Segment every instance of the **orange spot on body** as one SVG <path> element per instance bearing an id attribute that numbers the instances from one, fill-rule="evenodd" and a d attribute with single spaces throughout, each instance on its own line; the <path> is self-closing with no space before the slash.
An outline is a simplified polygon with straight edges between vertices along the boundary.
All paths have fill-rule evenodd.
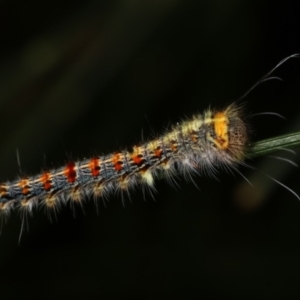
<path id="1" fill-rule="evenodd" d="M 176 152 L 178 149 L 177 145 L 175 141 L 170 142 L 172 143 L 171 148 L 172 152 Z"/>
<path id="2" fill-rule="evenodd" d="M 131 158 L 136 165 L 139 165 L 144 161 L 143 154 L 141 154 L 142 150 L 143 149 L 139 146 L 134 146 L 133 148 L 133 152 L 131 156 Z"/>
<path id="3" fill-rule="evenodd" d="M 40 178 L 40 180 L 43 184 L 45 190 L 48 191 L 52 188 L 51 173 L 43 173 Z"/>
<path id="4" fill-rule="evenodd" d="M 30 192 L 29 181 L 26 179 L 22 179 L 22 181 L 21 179 L 19 183 L 18 183 L 22 190 L 22 194 L 25 195 L 29 194 Z"/>
<path id="5" fill-rule="evenodd" d="M 64 172 L 68 182 L 73 183 L 75 182 L 77 174 L 76 173 L 75 167 L 75 163 L 71 162 L 69 163 L 68 163 Z"/>
<path id="6" fill-rule="evenodd" d="M 199 142 L 198 141 L 198 138 L 196 134 L 193 133 L 191 136 L 191 140 L 195 143 Z"/>
<path id="7" fill-rule="evenodd" d="M 0 197 L 4 197 L 7 196 L 7 189 L 2 185 L 0 185 Z"/>
<path id="8" fill-rule="evenodd" d="M 112 161 L 114 165 L 115 170 L 118 171 L 122 170 L 123 166 L 122 166 L 123 164 L 120 158 L 120 154 L 119 153 L 115 153 L 112 157 Z"/>
<path id="9" fill-rule="evenodd" d="M 97 158 L 92 158 L 89 164 L 89 167 L 91 171 L 92 176 L 99 176 L 100 172 L 100 160 Z"/>
<path id="10" fill-rule="evenodd" d="M 24 187 L 22 190 L 22 194 L 25 195 L 29 194 L 30 193 L 30 189 L 28 187 Z"/>
<path id="11" fill-rule="evenodd" d="M 155 148 L 154 155 L 159 158 L 160 158 L 162 154 L 162 149 L 158 148 L 156 150 Z"/>
<path id="12" fill-rule="evenodd" d="M 229 145 L 228 126 L 228 119 L 225 113 L 223 112 L 219 112 L 215 114 L 213 119 L 214 125 L 214 131 L 217 136 L 215 143 L 219 148 L 223 149 L 227 149 Z"/>
<path id="13" fill-rule="evenodd" d="M 132 157 L 132 161 L 133 160 L 135 164 L 140 165 L 141 164 L 143 160 L 143 156 L 141 155 L 133 155 Z"/>

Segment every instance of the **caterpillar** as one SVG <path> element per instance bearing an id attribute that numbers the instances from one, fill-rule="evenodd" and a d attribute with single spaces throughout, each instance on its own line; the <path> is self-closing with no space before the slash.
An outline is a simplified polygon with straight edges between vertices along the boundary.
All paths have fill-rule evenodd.
<path id="1" fill-rule="evenodd" d="M 5 213 L 17 206 L 30 210 L 37 205 L 44 205 L 48 208 L 54 208 L 61 203 L 68 201 L 80 202 L 85 196 L 105 196 L 112 191 L 119 190 L 126 191 L 136 185 L 152 187 L 154 179 L 160 172 L 169 178 L 176 171 L 185 175 L 195 171 L 210 173 L 218 166 L 233 167 L 243 160 L 248 139 L 247 127 L 243 117 L 242 107 L 234 103 L 223 110 L 216 110 L 208 109 L 201 115 L 197 115 L 172 127 L 169 131 L 153 140 L 140 145 L 135 145 L 132 149 L 101 156 L 97 156 L 79 161 L 71 162 L 60 168 L 47 171 L 33 177 L 21 178 L 14 181 L 0 184 L 0 210 Z"/>
<path id="2" fill-rule="evenodd" d="M 13 208 L 18 208 L 27 212 L 31 212 L 33 208 L 42 206 L 49 210 L 56 210 L 63 204 L 69 201 L 79 204 L 85 197 L 106 197 L 111 193 L 116 191 L 125 192 L 136 186 L 143 188 L 154 188 L 154 179 L 161 175 L 167 178 L 172 178 L 175 172 L 181 174 L 185 177 L 189 177 L 193 173 L 207 174 L 214 176 L 216 170 L 221 168 L 237 170 L 238 165 L 244 164 L 244 160 L 247 156 L 247 150 L 249 146 L 249 127 L 246 120 L 243 106 L 236 101 L 223 109 L 208 109 L 202 113 L 176 124 L 164 133 L 151 140 L 121 151 L 106 155 L 100 155 L 76 161 L 71 161 L 59 168 L 44 171 L 37 175 L 29 177 L 22 177 L 10 182 L 0 183 L 0 212 L 7 216 Z M 245 94 L 242 98 L 246 96 L 252 89 L 260 83 L 271 78 L 270 74 L 278 67 L 291 57 L 296 57 L 300 55 L 291 55 L 280 62 Z"/>

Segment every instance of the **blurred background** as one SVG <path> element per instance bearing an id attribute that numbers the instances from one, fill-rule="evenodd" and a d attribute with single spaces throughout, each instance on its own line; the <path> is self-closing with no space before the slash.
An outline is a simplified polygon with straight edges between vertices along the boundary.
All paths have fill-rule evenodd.
<path id="1" fill-rule="evenodd" d="M 0 110 L 1 114 L 0 181 L 10 181 L 21 175 L 34 175 L 45 169 L 58 167 L 69 161 L 123 149 L 162 132 L 171 124 L 210 107 L 223 108 L 240 97 L 283 58 L 300 51 L 300 5 L 289 2 L 278 4 L 269 0 L 241 1 L 144 0 L 76 1 L 2 1 L 0 5 L 1 39 L 0 56 Z M 221 170 L 217 180 L 200 176 L 194 178 L 198 187 L 180 177 L 176 189 L 163 180 L 157 181 L 154 199 L 138 190 L 131 192 L 131 199 L 125 199 L 125 209 L 119 195 L 111 195 L 105 206 L 99 198 L 98 211 L 90 198 L 73 212 L 69 206 L 63 207 L 55 220 L 50 222 L 43 210 L 34 211 L 18 245 L 21 224 L 20 215 L 13 212 L 2 228 L 0 243 L 0 281 L 1 299 L 97 299 L 104 297 L 123 299 L 183 298 L 220 299 L 288 299 L 299 297 L 300 237 L 300 203 L 293 194 L 263 175 L 267 173 L 300 195 L 300 170 L 271 156 L 246 161 L 256 169 L 240 168 L 241 173 L 253 183 L 253 188 L 238 174 L 233 175 Z M 287 120 L 265 115 L 250 119 L 253 141 L 300 130 L 300 59 L 291 59 L 275 72 L 284 82 L 270 81 L 259 86 L 244 99 L 249 116 L 262 112 L 279 112 Z M 274 155 L 298 162 L 300 152 L 296 150 L 296 155 L 282 151 Z M 18 165 L 17 150 L 20 156 L 21 172 Z"/>

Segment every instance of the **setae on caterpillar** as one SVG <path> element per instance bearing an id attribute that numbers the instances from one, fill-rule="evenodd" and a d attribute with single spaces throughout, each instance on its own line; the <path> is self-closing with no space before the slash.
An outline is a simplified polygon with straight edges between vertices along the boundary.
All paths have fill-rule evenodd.
<path id="1" fill-rule="evenodd" d="M 153 189 L 155 178 L 161 174 L 165 177 L 171 179 L 176 171 L 185 177 L 189 177 L 194 173 L 207 174 L 214 177 L 216 169 L 220 168 L 237 170 L 237 166 L 244 164 L 244 160 L 247 156 L 247 150 L 249 146 L 249 131 L 242 106 L 236 102 L 221 110 L 208 109 L 202 114 L 196 115 L 191 118 L 173 126 L 166 132 L 150 141 L 135 145 L 130 149 L 106 155 L 101 155 L 82 160 L 69 162 L 65 166 L 43 172 L 35 176 L 19 178 L 13 181 L 0 184 L 0 212 L 7 216 L 13 208 L 18 208 L 25 212 L 31 212 L 33 208 L 42 206 L 49 210 L 55 211 L 63 204 L 69 201 L 80 203 L 86 197 L 105 197 L 114 191 L 126 192 L 136 186 Z M 241 99 L 260 83 L 275 77 L 269 77 L 271 73 L 288 59 L 300 55 L 293 55 L 284 59 L 250 89 Z"/>
<path id="2" fill-rule="evenodd" d="M 105 196 L 115 190 L 125 191 L 136 185 L 144 185 L 152 187 L 154 178 L 160 171 L 169 178 L 176 171 L 185 175 L 198 170 L 212 175 L 215 168 L 222 166 L 233 168 L 243 160 L 248 139 L 247 127 L 243 119 L 242 108 L 233 103 L 224 110 L 217 111 L 209 109 L 202 114 L 174 126 L 167 132 L 158 138 L 140 145 L 134 146 L 131 151 L 124 151 L 102 156 L 97 156 L 80 161 L 70 162 L 64 167 L 44 172 L 36 176 L 18 179 L 12 182 L 0 184 L 0 211 L 7 213 L 12 208 L 17 206 L 31 210 L 35 205 L 42 204 L 49 208 L 54 208 L 61 203 L 69 200 L 79 202 L 86 196 Z"/>

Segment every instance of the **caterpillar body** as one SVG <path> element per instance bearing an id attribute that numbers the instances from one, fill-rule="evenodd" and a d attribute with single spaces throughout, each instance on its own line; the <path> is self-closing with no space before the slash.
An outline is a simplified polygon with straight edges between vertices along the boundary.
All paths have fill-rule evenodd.
<path id="1" fill-rule="evenodd" d="M 194 116 L 190 119 L 177 124 L 164 134 L 150 141 L 133 147 L 132 149 L 101 156 L 95 156 L 88 159 L 68 163 L 63 167 L 43 172 L 33 177 L 21 178 L 14 181 L 0 184 L 0 210 L 7 214 L 13 207 L 19 207 L 31 211 L 34 206 L 45 206 L 50 209 L 59 207 L 61 203 L 69 201 L 80 202 L 84 197 L 91 196 L 98 197 L 105 196 L 116 190 L 126 191 L 134 186 L 153 187 L 155 177 L 161 172 L 169 178 L 175 171 L 188 176 L 193 172 L 213 174 L 216 167 L 233 168 L 244 160 L 248 137 L 248 131 L 243 115 L 242 107 L 234 103 L 223 110 L 216 110 L 208 109 L 201 115 Z"/>
<path id="2" fill-rule="evenodd" d="M 194 116 L 173 126 L 163 134 L 149 141 L 134 146 L 130 149 L 106 155 L 101 155 L 77 161 L 71 161 L 62 167 L 44 171 L 33 177 L 22 177 L 10 182 L 0 183 L 0 213 L 5 216 L 14 208 L 18 208 L 25 212 L 31 212 L 33 208 L 43 206 L 50 211 L 56 211 L 62 203 L 73 202 L 81 203 L 86 197 L 92 197 L 96 199 L 107 196 L 111 193 L 116 191 L 125 192 L 136 186 L 143 188 L 153 188 L 155 178 L 161 175 L 169 179 L 173 178 L 174 173 L 179 173 L 186 177 L 190 177 L 192 173 L 206 174 L 214 176 L 218 168 L 232 169 L 237 170 L 237 166 L 243 164 L 246 157 L 249 144 L 249 128 L 246 121 L 243 106 L 236 102 L 221 110 L 208 108 L 204 113 Z M 300 57 L 300 54 L 294 54 L 282 60 L 269 72 L 264 76 L 246 93 L 239 99 L 242 99 L 261 82 L 278 77 L 270 77 L 271 73 L 290 58 Z M 266 174 L 271 179 L 288 190 L 300 200 L 299 196 L 283 184 Z"/>

